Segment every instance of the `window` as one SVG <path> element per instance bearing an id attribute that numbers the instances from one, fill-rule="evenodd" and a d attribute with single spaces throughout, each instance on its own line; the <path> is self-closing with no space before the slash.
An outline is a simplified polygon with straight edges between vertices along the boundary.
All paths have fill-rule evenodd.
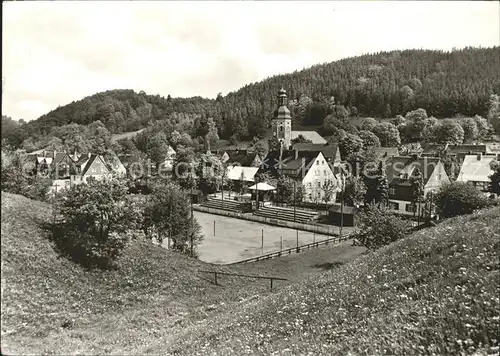
<path id="1" fill-rule="evenodd" d="M 389 207 L 393 210 L 399 210 L 399 204 L 396 202 L 389 202 Z"/>
<path id="2" fill-rule="evenodd" d="M 327 175 L 327 171 L 325 170 L 323 170 L 324 177 L 325 176 Z"/>
<path id="3" fill-rule="evenodd" d="M 312 185 L 310 181 L 307 185 L 308 188 L 311 188 Z"/>
<path id="4" fill-rule="evenodd" d="M 395 195 L 396 193 L 396 192 L 395 188 L 389 188 L 389 194 L 391 195 Z"/>
<path id="5" fill-rule="evenodd" d="M 442 179 L 442 174 L 440 173 L 438 173 L 436 177 L 437 181 L 443 180 Z"/>
<path id="6" fill-rule="evenodd" d="M 68 188 L 70 187 L 70 181 L 68 180 L 66 181 L 65 182 L 65 187 Z"/>
<path id="7" fill-rule="evenodd" d="M 406 211 L 409 212 L 413 212 L 415 211 L 415 207 L 414 205 L 410 203 L 411 204 L 406 204 Z"/>
<path id="8" fill-rule="evenodd" d="M 325 163 L 324 159 L 323 161 L 322 159 L 322 165 L 326 164 Z"/>
<path id="9" fill-rule="evenodd" d="M 318 188 L 319 187 L 321 187 L 321 183 L 319 180 L 317 183 Z"/>
<path id="10" fill-rule="evenodd" d="M 320 160 L 316 161 L 317 165 L 319 165 L 319 161 Z"/>

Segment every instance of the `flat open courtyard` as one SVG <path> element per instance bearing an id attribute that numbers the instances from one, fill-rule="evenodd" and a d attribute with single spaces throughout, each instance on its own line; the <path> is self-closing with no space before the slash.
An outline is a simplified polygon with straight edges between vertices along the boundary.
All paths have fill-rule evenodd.
<path id="1" fill-rule="evenodd" d="M 297 233 L 295 229 L 285 228 L 249 221 L 195 211 L 194 214 L 201 226 L 204 234 L 204 240 L 198 248 L 200 260 L 213 263 L 229 263 L 280 250 L 280 246 L 281 236 L 283 239 L 283 249 L 295 247 L 297 242 Z M 329 238 L 329 236 L 303 231 L 298 231 L 298 235 L 299 245 L 310 243 L 314 241 L 320 241 Z M 264 244 L 263 248 L 261 247 L 263 230 Z M 214 233 L 214 220 L 215 222 L 215 236 Z"/>

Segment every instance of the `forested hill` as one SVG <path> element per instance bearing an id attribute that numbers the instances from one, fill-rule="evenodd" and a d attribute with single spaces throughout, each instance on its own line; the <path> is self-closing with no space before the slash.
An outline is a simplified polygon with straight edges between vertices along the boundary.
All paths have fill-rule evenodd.
<path id="1" fill-rule="evenodd" d="M 225 96 L 219 95 L 216 100 L 197 97 L 183 99 L 137 93 L 131 90 L 114 90 L 96 94 L 58 108 L 23 126 L 22 134 L 15 141 L 22 141 L 30 136 L 37 137 L 51 135 L 53 127 L 75 123 L 86 125 L 98 120 L 113 134 L 145 128 L 152 121 L 165 120 L 176 126 L 191 127 L 196 117 L 213 117 L 221 138 L 249 138 L 262 135 L 268 126 L 276 101 L 277 90 L 282 86 L 286 89 L 291 100 L 290 105 L 297 120 L 319 126 L 325 115 L 322 107 L 333 96 L 336 104 L 345 106 L 352 115 L 379 117 L 393 117 L 421 107 L 434 117 L 450 117 L 460 114 L 468 116 L 487 114 L 489 94 L 500 93 L 500 47 L 488 48 L 470 48 L 449 52 L 429 50 L 412 50 L 385 52 L 344 59 L 330 63 L 316 65 L 310 68 L 289 74 L 279 75 L 246 86 Z M 320 114 L 311 121 L 307 113 L 314 106 Z"/>

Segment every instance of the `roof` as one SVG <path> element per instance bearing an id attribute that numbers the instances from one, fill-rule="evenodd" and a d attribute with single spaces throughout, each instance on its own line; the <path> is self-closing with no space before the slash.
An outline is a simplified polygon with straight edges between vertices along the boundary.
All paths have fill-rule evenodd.
<path id="1" fill-rule="evenodd" d="M 426 185 L 435 168 L 440 162 L 440 158 L 428 157 L 416 157 L 418 158 L 407 156 L 395 156 L 388 159 L 385 166 L 386 168 L 386 174 L 389 185 L 393 185 L 410 186 L 410 177 L 415 177 L 416 170 L 417 166 L 422 175 L 424 184 Z"/>
<path id="2" fill-rule="evenodd" d="M 497 159 L 494 155 L 490 156 L 478 155 L 466 155 L 462 164 L 460 171 L 456 180 L 462 182 L 466 182 L 470 181 L 475 182 L 490 182 L 489 176 L 493 173 L 490 164 Z"/>
<path id="3" fill-rule="evenodd" d="M 86 165 L 84 171 L 83 169 L 81 176 L 85 175 L 88 170 L 97 159 L 101 160 L 101 161 L 106 168 L 107 168 L 107 166 L 103 158 L 99 155 L 95 154 L 91 154 L 89 161 Z"/>
<path id="4" fill-rule="evenodd" d="M 274 112 L 273 118 L 276 119 L 291 119 L 291 115 L 290 110 L 284 105 L 282 105 L 278 107 Z"/>
<path id="5" fill-rule="evenodd" d="M 483 154 L 487 152 L 487 146 L 483 144 L 474 145 L 474 144 L 470 145 L 461 144 L 457 145 L 448 145 L 447 149 L 448 149 L 449 152 L 454 153 L 465 153 L 472 154 L 483 153 Z"/>
<path id="6" fill-rule="evenodd" d="M 254 182 L 254 177 L 257 172 L 258 172 L 259 168 L 257 167 L 252 167 L 234 166 L 229 169 L 227 174 L 227 178 L 233 180 L 240 180 L 243 175 L 243 180 L 249 182 Z"/>
<path id="7" fill-rule="evenodd" d="M 303 151 L 315 152 L 317 153 L 321 152 L 328 161 L 329 159 L 333 160 L 336 158 L 336 154 L 338 149 L 338 144 L 322 144 L 298 143 L 292 146 L 294 150 Z"/>
<path id="8" fill-rule="evenodd" d="M 355 207 L 349 206 L 344 205 L 342 209 L 341 205 L 333 205 L 328 209 L 330 213 L 341 213 L 341 210 L 343 214 L 353 215 L 358 213 L 359 211 L 359 209 Z"/>
<path id="9" fill-rule="evenodd" d="M 88 154 L 84 154 L 76 161 L 76 165 L 79 166 L 80 166 L 86 163 L 89 159 L 89 155 Z"/>
<path id="10" fill-rule="evenodd" d="M 56 153 L 56 156 L 54 160 L 53 161 L 54 165 L 57 165 L 63 161 L 68 155 L 67 153 L 63 152 L 61 153 Z M 70 158 L 72 162 L 73 160 L 70 155 L 69 158 Z"/>
<path id="11" fill-rule="evenodd" d="M 247 150 L 230 150 L 226 151 L 229 157 L 229 159 L 224 163 L 228 164 L 237 163 L 242 166 L 247 166 L 247 167 L 251 166 L 253 162 L 258 155 L 256 152 L 251 152 Z"/>
<path id="12" fill-rule="evenodd" d="M 270 170 L 274 170 L 275 172 L 279 172 L 287 176 L 294 178 L 300 178 L 301 172 L 303 170 L 308 170 L 320 152 L 318 151 L 299 151 L 296 156 L 295 150 L 284 150 L 281 157 L 281 161 L 279 158 L 279 152 L 269 152 L 264 161 L 264 166 Z"/>
<path id="13" fill-rule="evenodd" d="M 306 139 L 311 140 L 313 144 L 326 144 L 327 142 L 318 132 L 314 131 L 292 131 L 291 134 L 291 140 L 295 139 L 300 135 L 301 135 Z"/>

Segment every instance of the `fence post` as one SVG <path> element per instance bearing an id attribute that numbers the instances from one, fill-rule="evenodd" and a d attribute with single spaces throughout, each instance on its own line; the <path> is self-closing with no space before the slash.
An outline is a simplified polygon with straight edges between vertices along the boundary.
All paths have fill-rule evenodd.
<path id="1" fill-rule="evenodd" d="M 270 289 L 272 292 L 273 286 L 273 278 L 270 278 Z"/>
<path id="2" fill-rule="evenodd" d="M 213 227 L 214 235 L 215 237 L 215 219 L 214 221 Z"/>
<path id="3" fill-rule="evenodd" d="M 296 252 L 298 253 L 300 251 L 299 247 L 298 234 L 298 228 L 296 231 Z"/>
<path id="4" fill-rule="evenodd" d="M 215 285 L 218 285 L 217 280 L 217 272 L 214 272 L 214 277 Z"/>
<path id="5" fill-rule="evenodd" d="M 261 246 L 262 252 L 263 254 L 264 242 L 264 236 L 263 229 L 261 229 Z"/>
<path id="6" fill-rule="evenodd" d="M 283 248 L 283 238 L 284 237 L 280 236 L 280 255 L 281 253 L 281 252 Z"/>

